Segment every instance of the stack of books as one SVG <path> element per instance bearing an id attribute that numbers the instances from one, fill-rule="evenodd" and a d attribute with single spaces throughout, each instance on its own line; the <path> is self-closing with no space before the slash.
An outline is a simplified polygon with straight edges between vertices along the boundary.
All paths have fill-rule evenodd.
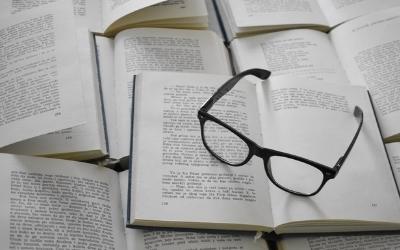
<path id="1" fill-rule="evenodd" d="M 0 236 L 5 247 L 11 249 L 195 249 L 235 249 L 266 250 L 271 248 L 264 239 L 274 235 L 279 249 L 357 249 L 361 247 L 372 249 L 394 249 L 400 246 L 400 198 L 399 194 L 400 170 L 400 31 L 400 2 L 394 0 L 378 1 L 298 0 L 286 1 L 274 0 L 252 1 L 245 0 L 115 1 L 106 0 L 86 1 L 57 0 L 53 1 L 3 1 L 0 5 L 0 150 L 1 223 Z M 284 152 L 336 169 L 358 126 L 353 113 L 355 105 L 363 110 L 363 121 L 360 132 L 337 175 L 313 196 L 305 197 L 284 191 L 270 168 L 275 165 L 283 180 L 291 183 L 290 172 L 271 159 L 253 157 L 245 165 L 234 167 L 219 161 L 202 145 L 206 143 L 197 110 L 232 76 L 252 68 L 268 69 L 273 74 L 265 81 L 252 76 L 245 77 L 207 111 L 270 152 Z M 242 153 L 238 145 L 228 142 L 224 155 L 236 156 Z M 213 127 L 211 131 L 221 146 L 224 134 Z M 119 172 L 109 168 L 115 163 L 129 170 Z M 301 175 L 307 183 L 314 180 L 306 174 Z"/>

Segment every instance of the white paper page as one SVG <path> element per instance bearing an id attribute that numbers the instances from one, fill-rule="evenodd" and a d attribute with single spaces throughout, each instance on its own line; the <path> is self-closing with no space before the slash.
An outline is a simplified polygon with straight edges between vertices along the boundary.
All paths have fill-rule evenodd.
<path id="1" fill-rule="evenodd" d="M 106 249 L 126 250 L 123 223 L 122 222 L 119 184 L 117 174 L 111 170 L 89 164 L 68 161 L 0 154 L 1 173 L 0 178 L 1 187 L 0 192 L 2 199 L 0 206 L 0 239 L 3 248 L 11 249 L 28 247 L 60 249 Z"/>
<path id="2" fill-rule="evenodd" d="M 100 157 L 99 153 L 96 155 L 78 155 L 79 152 L 92 151 L 96 150 L 106 154 L 105 138 L 100 103 L 97 77 L 95 67 L 95 55 L 92 46 L 93 42 L 92 35 L 87 29 L 78 29 L 77 33 L 80 74 L 83 84 L 84 107 L 86 122 L 84 125 L 77 126 L 37 137 L 2 148 L 1 152 L 34 155 L 44 155 L 59 154 L 74 153 L 74 155 L 67 156 L 67 154 L 61 157 L 66 159 L 85 160 L 96 157 Z"/>
<path id="3" fill-rule="evenodd" d="M 346 21 L 369 13 L 391 8 L 396 6 L 400 6 L 400 1 L 396 0 L 317 0 L 318 3 L 324 15 L 328 21 L 330 27 L 336 26 Z"/>
<path id="4" fill-rule="evenodd" d="M 274 185 L 270 184 L 271 200 L 275 223 L 279 225 L 285 223 L 306 220 L 325 220 L 332 219 L 400 222 L 400 200 L 390 167 L 366 90 L 362 87 L 324 84 L 315 81 L 278 77 L 264 83 L 263 93 L 266 97 L 263 103 L 265 113 L 263 117 L 264 146 L 277 150 L 301 156 L 333 168 L 339 157 L 343 155 L 355 133 L 358 123 L 352 113 L 355 105 L 361 106 L 364 114 L 364 122 L 358 138 L 346 161 L 335 178 L 328 181 L 320 192 L 314 196 L 305 198 L 293 195 L 279 189 Z"/>
<path id="5" fill-rule="evenodd" d="M 127 0 L 102 0 L 102 5 L 103 27 L 103 32 L 111 25 L 116 21 L 122 17 L 136 11 L 144 8 L 164 1 L 160 0 L 147 0 L 143 1 Z"/>
<path id="6" fill-rule="evenodd" d="M 284 238 L 279 241 L 279 250 L 325 250 L 338 249 L 355 250 L 364 249 L 373 250 L 392 249 L 396 249 L 400 248 L 400 234 L 380 234 L 378 235 L 352 235 L 346 236 L 340 235 L 326 236 L 300 237 L 292 237 Z"/>
<path id="7" fill-rule="evenodd" d="M 291 30 L 258 35 L 244 38 L 238 38 L 232 41 L 231 46 L 235 63 L 238 72 L 251 68 L 265 68 L 272 72 L 272 76 L 286 75 L 290 75 L 311 78 L 328 82 L 345 83 L 349 83 L 332 46 L 328 36 L 323 32 L 306 29 L 299 29 L 297 30 Z"/>
<path id="8" fill-rule="evenodd" d="M 126 228 L 127 249 L 132 250 L 141 250 L 145 249 L 162 250 L 174 250 L 178 249 L 182 250 L 205 249 L 235 249 L 258 250 L 268 250 L 266 242 L 262 239 L 255 239 L 255 237 L 251 235 L 236 234 L 224 234 L 193 232 L 179 232 L 155 230 L 143 230 Z M 121 190 L 122 207 L 125 215 L 126 215 L 128 191 L 128 171 L 124 171 L 119 174 L 119 178 Z"/>
<path id="9" fill-rule="evenodd" d="M 378 121 L 382 130 L 383 137 L 386 138 L 400 132 L 398 125 L 400 122 L 400 61 L 398 60 L 400 56 L 400 33 L 397 31 L 400 24 L 400 8 L 395 8 L 388 10 L 379 12 L 356 19 L 340 26 L 331 32 L 331 37 L 340 59 L 349 79 L 352 84 L 367 86 L 369 90 L 374 103 Z"/>
<path id="10" fill-rule="evenodd" d="M 100 31 L 101 29 L 102 18 L 101 13 L 101 0 L 44 0 L 36 1 L 28 0 L 30 1 L 8 0 L 2 0 L 0 3 L 0 10 L 1 16 L 12 16 L 18 13 L 24 12 L 28 10 L 36 8 L 50 3 L 66 1 L 68 2 L 72 2 L 73 6 L 73 12 L 75 16 L 76 24 L 79 27 L 85 27 L 95 31 Z"/>
<path id="11" fill-rule="evenodd" d="M 398 142 L 394 142 L 396 143 L 389 143 L 385 144 L 389 158 L 390 161 L 392 166 L 394 176 L 396 180 L 398 187 L 400 186 L 400 143 Z M 399 187 L 399 191 L 400 193 L 400 189 Z"/>
<path id="12" fill-rule="evenodd" d="M 51 4 L 15 15 L 11 18 L 0 21 L 1 44 L 3 48 L 0 59 L 0 98 L 2 105 L 0 123 L 0 132 L 1 136 L 0 147 L 19 141 L 50 132 L 82 124 L 85 120 L 82 96 L 82 88 L 78 65 L 77 46 L 72 13 L 67 11 L 72 6 Z"/>
<path id="13" fill-rule="evenodd" d="M 230 67 L 225 48 L 221 39 L 215 33 L 208 31 L 168 29 L 144 28 L 140 29 L 132 29 L 121 32 L 115 37 L 115 81 L 119 135 L 118 139 L 120 144 L 120 154 L 118 158 L 129 155 L 129 148 L 131 109 L 132 102 L 131 98 L 133 75 L 145 71 L 164 71 L 187 72 L 221 74 L 230 75 Z"/>
<path id="14" fill-rule="evenodd" d="M 268 190 L 264 168 L 260 159 L 255 158 L 243 167 L 231 167 L 216 160 L 205 148 L 201 140 L 201 133 L 197 113 L 199 108 L 228 77 L 215 75 L 164 73 L 140 74 L 135 99 L 135 116 L 134 120 L 133 169 L 131 209 L 131 219 L 152 220 L 186 222 L 198 222 L 209 223 L 206 228 L 213 227 L 213 223 L 241 224 L 244 230 L 247 225 L 266 226 L 272 223 L 269 213 Z M 219 101 L 209 112 L 214 115 L 218 112 L 221 119 L 230 124 L 255 141 L 260 142 L 258 115 L 255 96 L 255 86 L 244 79 L 230 93 L 226 99 Z"/>
<path id="15" fill-rule="evenodd" d="M 291 1 L 275 0 L 262 0 L 258 1 L 248 0 L 225 0 L 230 7 L 230 12 L 232 13 L 236 26 L 240 28 L 248 27 L 261 26 L 283 25 L 292 24 L 299 24 L 328 25 L 323 15 L 319 6 L 315 0 L 295 0 Z"/>

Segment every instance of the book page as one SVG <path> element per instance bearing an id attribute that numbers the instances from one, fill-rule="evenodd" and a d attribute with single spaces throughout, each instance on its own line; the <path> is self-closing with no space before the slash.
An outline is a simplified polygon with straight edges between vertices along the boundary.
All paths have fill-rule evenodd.
<path id="1" fill-rule="evenodd" d="M 133 75 L 143 71 L 164 71 L 187 72 L 222 74 L 230 74 L 230 68 L 226 50 L 221 39 L 214 32 L 207 31 L 170 29 L 141 28 L 137 29 L 132 29 L 121 32 L 115 37 L 115 82 L 117 106 L 117 117 L 119 124 L 120 157 L 129 155 L 129 134 L 131 114 L 130 109 L 132 103 L 131 98 L 131 94 Z"/>
<path id="2" fill-rule="evenodd" d="M 389 10 L 379 12 L 359 18 L 344 24 L 335 29 L 331 33 L 331 37 L 340 59 L 349 79 L 352 84 L 366 85 L 370 92 L 379 123 L 384 139 L 399 133 L 400 113 L 400 62 L 398 59 L 400 56 L 400 33 L 391 31 L 397 30 L 400 24 L 400 8 L 394 8 Z"/>
<path id="3" fill-rule="evenodd" d="M 79 74 L 76 37 L 70 34 L 75 34 L 72 12 L 68 12 L 68 5 L 59 5 L 51 4 L 22 13 L 16 14 L 11 18 L 2 19 L 0 23 L 1 44 L 3 48 L 0 53 L 0 98 L 2 105 L 0 112 L 0 132 L 1 136 L 0 147 L 39 135 L 81 124 L 85 122 L 82 95 L 81 81 Z"/>
<path id="4" fill-rule="evenodd" d="M 225 5 L 229 6 L 230 12 L 237 27 L 240 28 L 259 26 L 295 25 L 296 24 L 327 25 L 327 23 L 318 4 L 313 0 L 295 0 L 291 1 L 279 0 L 263 0 L 259 1 L 249 0 L 223 0 Z"/>
<path id="5" fill-rule="evenodd" d="M 323 32 L 306 29 L 298 29 L 258 35 L 236 39 L 232 41 L 231 46 L 236 68 L 238 72 L 252 68 L 265 68 L 272 72 L 272 76 L 289 75 L 311 78 L 328 82 L 347 83 L 348 81 L 332 46 L 328 36 Z"/>
<path id="6" fill-rule="evenodd" d="M 391 8 L 396 6 L 400 6 L 400 2 L 397 0 L 385 0 L 381 1 L 373 0 L 317 0 L 318 3 L 324 15 L 328 21 L 330 27 L 334 27 L 344 22 L 349 20 L 369 13 Z"/>
<path id="7" fill-rule="evenodd" d="M 262 239 L 255 239 L 254 235 L 248 234 L 234 234 L 220 233 L 186 232 L 165 231 L 157 230 L 143 230 L 128 228 L 125 229 L 128 250 L 141 250 L 145 249 L 160 250 L 173 250 L 178 249 L 182 250 L 205 249 L 235 249 L 258 250 L 268 250 L 266 242 Z M 119 174 L 119 176 L 121 191 L 122 207 L 124 211 L 124 215 L 126 214 L 128 193 L 128 171 L 124 171 Z"/>
<path id="8" fill-rule="evenodd" d="M 298 237 L 290 237 L 284 238 L 279 241 L 278 250 L 325 250 L 338 249 L 355 250 L 364 249 L 373 250 L 392 249 L 396 249 L 400 248 L 400 234 L 373 234 L 371 235 L 350 235 L 346 236 L 342 235 L 322 236 Z"/>
<path id="9" fill-rule="evenodd" d="M 358 127 L 358 123 L 352 113 L 356 104 L 362 109 L 364 114 L 364 121 L 358 139 L 344 164 L 335 178 L 328 181 L 319 193 L 311 197 L 301 197 L 290 194 L 271 184 L 270 189 L 273 214 L 276 225 L 293 222 L 319 220 L 331 220 L 331 224 L 338 220 L 350 220 L 392 222 L 400 222 L 400 199 L 376 122 L 370 101 L 365 88 L 357 86 L 351 86 L 323 84 L 317 81 L 279 77 L 263 83 L 262 93 L 265 97 L 264 101 L 260 104 L 266 114 L 262 116 L 262 128 L 265 147 L 300 156 L 332 168 L 346 150 Z M 346 227 L 329 228 L 329 222 L 326 226 L 322 228 L 315 224 L 312 231 L 343 231 L 350 230 L 351 224 Z M 291 175 L 287 172 L 283 181 L 287 183 L 292 183 L 296 180 L 290 180 Z M 311 175 L 306 182 L 313 182 Z M 295 229 L 299 233 L 301 228 Z"/>
<path id="10" fill-rule="evenodd" d="M 131 0 L 102 0 L 102 10 L 103 22 L 102 26 L 103 32 L 110 26 L 119 19 L 129 14 L 144 8 L 164 1 L 160 0 L 147 0 L 143 1 Z"/>
<path id="11" fill-rule="evenodd" d="M 1 149 L 2 152 L 35 155 L 48 155 L 57 156 L 57 158 L 80 160 L 86 160 L 101 157 L 107 153 L 101 110 L 97 78 L 95 67 L 95 55 L 92 46 L 93 42 L 92 35 L 87 29 L 77 29 L 77 33 L 80 74 L 82 81 L 85 117 L 87 122 L 83 125 L 54 132 L 10 145 Z"/>
<path id="12" fill-rule="evenodd" d="M 0 206 L 0 238 L 3 247 L 10 249 L 26 248 L 49 249 L 111 249 L 122 250 L 126 249 L 123 223 L 122 222 L 119 183 L 117 174 L 109 169 L 88 164 L 68 161 L 0 154 L 1 173 L 0 178 L 1 187 L 0 192 L 2 199 Z"/>
<path id="13" fill-rule="evenodd" d="M 18 13 L 24 12 L 28 10 L 36 8 L 50 3 L 66 1 L 68 2 L 72 2 L 73 6 L 73 11 L 75 18 L 77 27 L 86 27 L 92 30 L 96 31 L 100 31 L 101 29 L 102 18 L 101 13 L 101 0 L 42 0 L 38 1 L 30 0 L 21 1 L 17 0 L 2 0 L 0 3 L 0 12 L 1 16 L 12 16 Z"/>
<path id="14" fill-rule="evenodd" d="M 139 225 L 138 220 L 143 223 L 155 221 L 158 226 L 184 226 L 202 228 L 256 230 L 255 228 L 264 228 L 272 222 L 269 213 L 268 190 L 265 173 L 261 160 L 254 158 L 244 167 L 231 167 L 216 160 L 205 148 L 201 139 L 201 132 L 197 114 L 199 108 L 228 77 L 215 75 L 174 73 L 144 73 L 138 76 L 135 94 L 134 135 L 132 158 L 132 174 L 130 222 Z M 244 80 L 209 111 L 257 142 L 260 138 L 258 115 L 255 97 L 255 85 Z"/>
<path id="15" fill-rule="evenodd" d="M 396 142 L 398 143 L 389 143 L 385 144 L 386 148 L 389 158 L 392 168 L 394 176 L 400 192 L 400 187 L 399 189 L 400 183 L 400 143 Z"/>

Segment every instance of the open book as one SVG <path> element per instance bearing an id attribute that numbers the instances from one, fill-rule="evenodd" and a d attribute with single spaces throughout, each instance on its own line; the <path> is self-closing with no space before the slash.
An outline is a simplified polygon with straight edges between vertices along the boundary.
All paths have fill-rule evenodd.
<path id="1" fill-rule="evenodd" d="M 118 173 L 109 169 L 89 164 L 60 160 L 0 154 L 1 173 L 0 177 L 2 202 L 0 206 L 0 239 L 4 248 L 11 249 L 19 248 L 86 249 L 140 250 L 147 249 L 158 250 L 189 249 L 204 249 L 209 246 L 218 249 L 232 249 L 269 250 L 263 240 L 256 240 L 250 235 L 239 235 L 162 231 L 152 231 L 138 230 L 125 228 L 123 220 L 123 204 L 126 204 L 126 195 L 128 176 L 127 172 Z"/>
<path id="2" fill-rule="evenodd" d="M 133 75 L 141 71 L 171 71 L 225 74 L 230 74 L 230 66 L 225 47 L 222 40 L 211 31 L 149 28 L 139 28 L 126 30 L 117 34 L 114 39 L 97 36 L 93 39 L 92 35 L 86 30 L 78 30 L 80 62 L 82 69 L 81 77 L 85 80 L 84 89 L 86 114 L 88 122 L 83 126 L 78 127 L 15 144 L 2 149 L 2 152 L 36 155 L 44 155 L 67 159 L 85 160 L 102 157 L 107 155 L 116 159 L 129 155 L 131 88 Z"/>
<path id="3" fill-rule="evenodd" d="M 400 122 L 400 83 L 399 59 L 400 33 L 388 31 L 397 30 L 400 23 L 400 8 L 394 8 L 374 13 L 357 18 L 343 24 L 333 29 L 329 34 L 309 29 L 290 30 L 235 39 L 231 44 L 232 53 L 237 71 L 242 71 L 249 68 L 258 67 L 269 69 L 274 75 L 292 75 L 346 84 L 366 86 L 370 92 L 381 130 L 386 142 L 400 140 L 400 130 L 398 126 Z"/>
<path id="4" fill-rule="evenodd" d="M 216 160 L 203 146 L 197 112 L 202 105 L 229 77 L 224 76 L 176 73 L 144 73 L 137 76 L 135 87 L 132 145 L 130 203 L 128 220 L 132 226 L 154 226 L 264 231 L 282 233 L 353 231 L 400 229 L 400 199 L 367 91 L 364 87 L 329 84 L 305 78 L 277 77 L 256 85 L 244 79 L 233 88 L 230 93 L 215 104 L 210 113 L 240 131 L 263 147 L 301 156 L 322 164 L 333 167 L 352 139 L 358 125 L 352 113 L 356 104 L 364 110 L 364 122 L 357 140 L 345 163 L 336 177 L 328 182 L 318 194 L 308 198 L 295 196 L 279 189 L 268 180 L 261 158 L 253 157 L 250 162 L 240 167 L 231 167 Z"/>
<path id="5" fill-rule="evenodd" d="M 149 0 L 144 1 L 130 0 L 117 1 L 111 0 L 101 0 L 77 1 L 67 0 L 68 2 L 72 2 L 74 7 L 74 13 L 76 17 L 76 23 L 78 27 L 86 27 L 95 32 L 105 34 L 109 36 L 114 35 L 119 31 L 129 28 L 142 26 L 159 27 L 192 28 L 207 28 L 208 23 L 206 6 L 204 1 L 188 0 L 175 1 Z M 0 1 L 0 12 L 2 16 L 12 16 L 43 5 L 54 2 L 61 2 L 66 0 L 21 1 L 9 0 Z"/>
<path id="6" fill-rule="evenodd" d="M 400 2 L 396 0 L 359 0 L 355 1 L 349 0 L 296 0 L 292 1 L 272 0 L 249 1 L 247 0 L 222 0 L 220 1 L 214 1 L 222 17 L 222 24 L 225 28 L 226 34 L 229 41 L 236 37 L 251 33 L 271 31 L 298 28 L 311 28 L 326 31 L 344 22 L 362 15 L 379 10 L 388 9 L 396 6 L 400 6 Z"/>
<path id="7" fill-rule="evenodd" d="M 82 83 L 79 74 L 76 46 L 77 42 L 75 36 L 69 36 L 70 32 L 74 32 L 74 25 L 70 18 L 72 12 L 66 12 L 69 6 L 50 6 L 25 14 L 17 14 L 12 18 L 2 16 L 0 24 L 0 132 L 0 147 L 36 136 L 85 123 L 83 104 Z"/>

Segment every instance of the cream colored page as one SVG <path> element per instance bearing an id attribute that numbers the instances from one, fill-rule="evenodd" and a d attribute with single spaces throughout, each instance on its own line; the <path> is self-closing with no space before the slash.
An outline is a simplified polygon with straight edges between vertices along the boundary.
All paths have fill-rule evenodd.
<path id="1" fill-rule="evenodd" d="M 11 249 L 20 248 L 34 248 L 43 249 L 47 248 L 56 249 L 111 249 L 122 250 L 126 249 L 121 213 L 120 192 L 117 174 L 111 170 L 89 164 L 58 160 L 3 154 L 0 154 L 1 169 L 0 182 L 2 186 L 0 193 L 2 198 L 0 206 L 0 238 L 3 248 Z"/>
<path id="2" fill-rule="evenodd" d="M 173 250 L 178 249 L 183 250 L 204 249 L 208 248 L 217 249 L 236 249 L 259 250 L 267 250 L 268 248 L 265 241 L 262 239 L 256 239 L 251 235 L 245 235 L 235 234 L 237 235 L 226 234 L 191 232 L 179 232 L 155 230 L 143 230 L 126 228 L 125 234 L 126 232 L 127 249 L 132 250 L 154 249 L 155 250 Z M 128 171 L 124 171 L 119 174 L 119 176 L 121 191 L 122 207 L 124 211 L 124 216 L 126 213 L 128 192 Z"/>
<path id="3" fill-rule="evenodd" d="M 75 18 L 77 27 L 86 27 L 96 31 L 100 31 L 101 29 L 102 18 L 101 13 L 101 0 L 46 0 L 34 1 L 30 0 L 28 1 L 10 0 L 4 0 L 0 2 L 0 12 L 2 16 L 13 15 L 51 3 L 65 1 L 73 3 L 73 11 Z"/>
<path id="4" fill-rule="evenodd" d="M 132 29 L 121 32 L 115 37 L 115 82 L 119 130 L 120 158 L 129 154 L 129 146 L 131 110 L 131 98 L 133 75 L 145 71 L 164 71 L 225 74 L 229 74 L 229 62 L 227 59 L 226 51 L 222 41 L 216 34 L 208 31 L 144 28 L 139 29 Z"/>
<path id="5" fill-rule="evenodd" d="M 271 78 L 270 82 L 264 82 L 262 93 L 266 96 L 265 101 L 260 104 L 264 107 L 262 119 L 264 146 L 303 157 L 325 165 L 332 168 L 346 150 L 359 124 L 352 114 L 355 104 L 362 108 L 364 115 L 364 120 L 360 134 L 350 154 L 336 177 L 328 182 L 319 193 L 314 196 L 306 198 L 293 195 L 283 191 L 270 184 L 271 201 L 275 225 L 298 221 L 335 219 L 350 220 L 361 220 L 391 222 L 400 222 L 400 200 L 390 167 L 366 90 L 362 87 L 335 85 L 325 85 L 316 81 L 285 78 Z M 285 183 L 294 183 L 289 172 L 284 178 Z M 311 183 L 314 179 L 305 180 Z"/>
<path id="6" fill-rule="evenodd" d="M 231 48 L 238 72 L 251 68 L 264 68 L 272 72 L 272 76 L 289 75 L 304 77 L 335 83 L 349 83 L 332 46 L 328 36 L 324 33 L 317 31 L 305 29 L 299 29 L 270 33 L 235 39 L 231 44 Z"/>
<path id="7" fill-rule="evenodd" d="M 396 143 L 389 143 L 385 144 L 389 158 L 390 161 L 392 166 L 393 173 L 397 183 L 397 184 L 399 188 L 400 182 L 400 143 L 398 142 L 394 142 Z"/>
<path id="8" fill-rule="evenodd" d="M 240 28 L 247 27 L 276 25 L 297 24 L 302 24 L 327 25 L 327 21 L 323 15 L 319 6 L 315 0 L 295 0 L 291 1 L 273 0 L 263 0 L 259 1 L 249 0 L 224 0 L 230 7 L 230 12 L 232 13 L 236 26 Z"/>
<path id="9" fill-rule="evenodd" d="M 0 23 L 1 44 L 3 49 L 0 55 L 0 100 L 2 100 L 2 107 L 0 113 L 0 130 L 1 138 L 0 147 L 39 135 L 81 124 L 85 122 L 84 111 L 84 105 L 82 99 L 82 84 L 79 74 L 76 37 L 70 34 L 75 34 L 71 12 L 64 12 L 69 6 L 53 4 L 15 15 L 9 19 L 4 19 Z"/>
<path id="10" fill-rule="evenodd" d="M 400 121 L 400 61 L 398 60 L 400 56 L 400 33 L 396 32 L 400 24 L 400 8 L 395 8 L 388 10 L 379 12 L 366 16 L 361 17 L 340 26 L 331 32 L 331 37 L 340 59 L 349 79 L 352 84 L 368 86 L 375 108 L 378 121 L 384 138 L 391 136 L 400 132 L 398 125 Z"/>
<path id="11" fill-rule="evenodd" d="M 283 250 L 321 250 L 340 249 L 353 250 L 366 249 L 373 250 L 392 249 L 396 249 L 400 248 L 400 234 L 375 234 L 377 235 L 371 234 L 373 235 L 351 235 L 345 236 L 341 235 L 313 237 L 292 237 L 284 238 L 279 241 L 279 245 L 278 249 Z"/>
<path id="12" fill-rule="evenodd" d="M 211 223 L 208 227 L 215 223 L 221 223 L 264 226 L 272 225 L 265 172 L 261 161 L 257 158 L 242 167 L 233 168 L 219 162 L 209 154 L 202 143 L 199 122 L 197 116 L 197 110 L 228 77 L 215 75 L 164 73 L 143 74 L 139 76 L 135 102 L 133 158 L 133 171 L 131 209 L 131 219 L 171 221 Z M 257 142 L 260 138 L 258 117 L 254 85 L 248 82 L 242 82 L 232 90 L 232 96 L 220 100 L 209 112 L 215 115 L 219 112 L 219 117 Z"/>
<path id="13" fill-rule="evenodd" d="M 328 21 L 330 27 L 334 27 L 342 23 L 357 17 L 374 12 L 395 7 L 400 6 L 400 2 L 397 0 L 317 0 L 318 3 L 324 15 Z"/>
<path id="14" fill-rule="evenodd" d="M 147 0 L 143 1 L 131 0 L 102 0 L 102 7 L 103 25 L 102 23 L 103 32 L 110 26 L 119 19 L 129 14 L 144 8 L 164 1 L 160 0 Z"/>
<path id="15" fill-rule="evenodd" d="M 83 89 L 85 118 L 87 122 L 83 125 L 54 132 L 27 140 L 2 148 L 2 152 L 26 154 L 31 155 L 43 155 L 67 153 L 90 151 L 95 150 L 99 150 L 106 154 L 104 131 L 101 110 L 101 106 L 98 91 L 98 85 L 95 67 L 95 57 L 91 47 L 92 41 L 92 34 L 86 29 L 82 29 L 77 32 L 79 57 L 80 75 L 83 83 L 82 85 Z M 82 159 L 78 157 L 77 159 Z"/>

